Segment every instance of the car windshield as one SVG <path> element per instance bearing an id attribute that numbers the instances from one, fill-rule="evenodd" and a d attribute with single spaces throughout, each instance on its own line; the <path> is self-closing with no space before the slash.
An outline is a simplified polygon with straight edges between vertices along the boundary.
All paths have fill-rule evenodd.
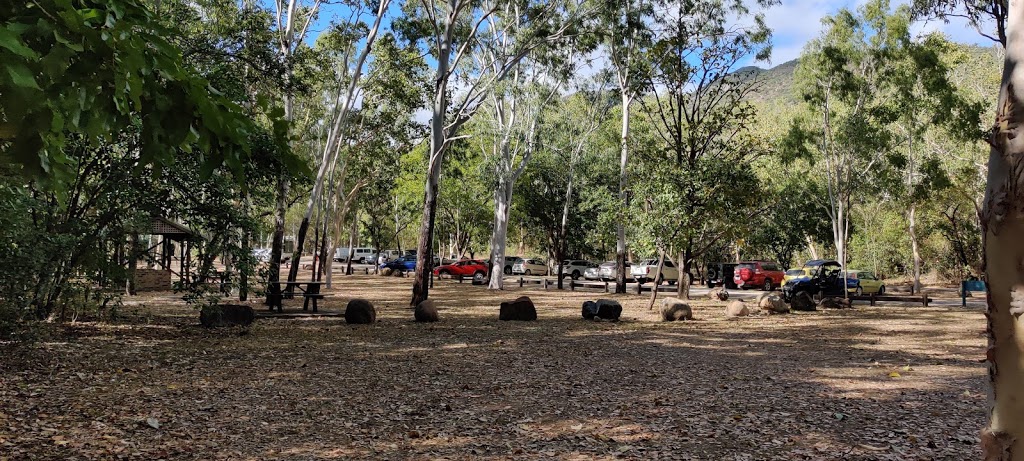
<path id="1" fill-rule="evenodd" d="M 785 272 L 786 275 L 804 275 L 805 273 L 803 269 L 790 269 Z"/>

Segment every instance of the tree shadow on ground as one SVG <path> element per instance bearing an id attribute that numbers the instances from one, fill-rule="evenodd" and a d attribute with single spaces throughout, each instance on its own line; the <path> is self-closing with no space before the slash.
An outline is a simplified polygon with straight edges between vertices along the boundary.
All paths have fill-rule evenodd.
<path id="1" fill-rule="evenodd" d="M 984 420 L 983 340 L 978 312 L 934 309 L 865 309 L 725 320 L 718 303 L 694 307 L 700 321 L 670 324 L 656 323 L 639 298 L 624 298 L 627 322 L 590 322 L 579 319 L 578 301 L 593 294 L 561 298 L 534 295 L 541 316 L 538 322 L 499 322 L 495 302 L 522 292 L 492 293 L 442 285 L 436 292 L 444 321 L 436 324 L 411 323 L 411 311 L 401 303 L 407 292 L 379 295 L 380 323 L 370 326 L 348 326 L 336 319 L 260 321 L 249 330 L 211 331 L 198 328 L 185 308 L 162 308 L 151 324 L 93 325 L 67 341 L 38 345 L 53 361 L 4 367 L 0 397 L 0 439 L 39 458 L 109 458 L 112 452 L 100 441 L 113 440 L 131 457 L 262 459 L 864 459 L 968 459 L 980 456 L 975 437 Z M 342 309 L 345 299 L 338 295 L 327 308 Z M 448 290 L 460 290 L 469 299 L 458 299 Z M 159 429 L 145 422 L 156 418 Z"/>

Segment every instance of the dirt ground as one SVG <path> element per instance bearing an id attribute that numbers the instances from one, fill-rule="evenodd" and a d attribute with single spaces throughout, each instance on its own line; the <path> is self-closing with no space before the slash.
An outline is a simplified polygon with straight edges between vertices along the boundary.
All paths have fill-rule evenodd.
<path id="1" fill-rule="evenodd" d="M 859 306 L 855 309 L 726 319 L 723 302 L 695 301 L 695 322 L 663 323 L 646 306 L 646 296 L 618 295 L 625 308 L 622 322 L 593 322 L 580 319 L 581 301 L 609 296 L 602 293 L 542 291 L 537 287 L 496 292 L 443 280 L 430 293 L 442 310 L 440 324 L 415 324 L 407 305 L 411 279 L 353 276 L 340 277 L 324 310 L 340 313 L 351 296 L 371 299 L 378 308 L 378 324 L 348 327 L 340 317 L 260 320 L 250 328 L 209 331 L 198 326 L 197 313 L 170 294 L 129 299 L 117 322 L 79 322 L 31 345 L 0 345 L 0 459 L 223 459 L 240 460 L 403 459 L 886 460 L 963 460 L 981 457 L 976 438 L 985 418 L 984 318 L 980 309 Z M 538 304 L 537 322 L 498 322 L 498 302 L 528 294 Z"/>

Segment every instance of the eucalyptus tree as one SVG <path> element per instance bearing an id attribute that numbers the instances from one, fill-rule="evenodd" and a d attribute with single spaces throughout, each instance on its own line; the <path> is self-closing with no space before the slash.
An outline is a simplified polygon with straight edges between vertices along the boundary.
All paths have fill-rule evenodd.
<path id="1" fill-rule="evenodd" d="M 746 173 L 728 170 L 732 167 L 749 168 L 751 160 L 764 151 L 766 146 L 755 138 L 750 128 L 756 117 L 754 106 L 746 100 L 758 85 L 757 73 L 740 71 L 741 62 L 768 60 L 771 35 L 761 13 L 752 14 L 742 2 L 707 0 L 701 2 L 667 1 L 661 6 L 655 23 L 657 31 L 648 54 L 652 68 L 644 77 L 644 85 L 654 93 L 649 97 L 639 99 L 651 131 L 659 141 L 652 147 L 656 161 L 666 162 L 670 169 L 655 168 L 666 175 L 663 184 L 679 189 L 656 191 L 656 197 L 675 200 L 674 206 L 668 205 L 655 216 L 644 218 L 669 222 L 655 228 L 672 229 L 671 234 L 653 236 L 660 241 L 659 251 L 671 246 L 678 250 L 678 266 L 682 274 L 678 288 L 678 297 L 688 298 L 689 278 L 693 262 L 735 226 L 722 218 L 742 210 L 748 217 L 756 212 L 756 201 L 743 200 L 745 193 L 729 194 L 722 186 L 743 190 L 744 184 L 721 181 L 725 176 L 749 177 Z M 767 1 L 758 6 L 770 7 L 773 2 Z M 729 206 L 722 208 L 727 196 Z"/>
<path id="2" fill-rule="evenodd" d="M 595 32 L 601 40 L 601 50 L 607 54 L 615 75 L 621 101 L 621 116 L 619 170 L 619 196 L 622 214 L 616 220 L 616 293 L 626 293 L 625 263 L 626 259 L 626 243 L 625 210 L 630 209 L 628 187 L 628 166 L 630 139 L 630 119 L 632 102 L 642 93 L 646 78 L 650 71 L 646 50 L 650 47 L 654 39 L 653 29 L 647 24 L 654 20 L 657 0 L 599 1 L 597 19 L 594 23 Z"/>
<path id="3" fill-rule="evenodd" d="M 984 202 L 980 217 L 983 232 L 984 264 L 988 294 L 988 326 L 989 346 L 987 354 L 992 391 L 989 395 L 989 426 L 982 432 L 981 443 L 984 458 L 992 460 L 1024 460 L 1024 361 L 1021 354 L 1024 349 L 1024 324 L 1019 320 L 1024 311 L 1024 272 L 1021 268 L 1024 252 L 1020 237 L 1024 232 L 1024 139 L 1024 109 L 1020 106 L 1024 98 L 1024 76 L 1020 66 L 1024 65 L 1024 3 L 1016 1 L 1001 4 L 1007 8 L 1005 59 L 997 105 L 995 122 L 988 139 L 991 146 L 988 164 L 988 178 Z"/>
<path id="4" fill-rule="evenodd" d="M 886 105 L 887 101 L 882 95 L 880 71 L 887 63 L 881 44 L 889 35 L 890 31 L 884 17 L 870 12 L 888 10 L 887 0 L 873 0 L 860 8 L 860 15 L 844 9 L 824 19 L 825 29 L 820 37 L 810 42 L 806 47 L 796 72 L 799 89 L 816 122 L 795 119 L 783 147 L 787 155 L 801 155 L 814 161 L 818 170 L 824 173 L 832 234 L 838 260 L 845 265 L 849 240 L 852 206 L 859 190 L 870 183 L 867 179 L 878 170 L 885 170 L 886 155 L 892 143 L 889 125 L 895 119 Z"/>
<path id="5" fill-rule="evenodd" d="M 405 3 L 406 16 L 395 23 L 414 42 L 422 40 L 436 64 L 431 106 L 430 147 L 424 190 L 423 215 L 417 251 L 418 259 L 411 304 L 415 305 L 428 297 L 430 272 L 432 267 L 431 245 L 433 238 L 440 178 L 446 150 L 460 135 L 461 128 L 476 113 L 487 96 L 500 81 L 504 80 L 517 64 L 533 51 L 564 39 L 574 29 L 587 4 L 579 0 L 564 0 L 545 2 L 534 0 L 448 0 L 444 2 L 422 0 Z M 477 52 L 485 43 L 509 43 L 501 48 L 491 47 L 499 52 L 482 61 L 475 58 L 485 56 Z"/>
<path id="6" fill-rule="evenodd" d="M 337 157 L 341 149 L 342 137 L 347 131 L 345 125 L 349 121 L 351 111 L 361 92 L 361 81 L 366 63 L 377 37 L 382 22 L 391 0 L 376 1 L 375 9 L 370 10 L 373 23 L 368 26 L 361 22 L 365 13 L 360 2 L 350 5 L 352 19 L 347 23 L 335 24 L 336 44 L 335 55 L 337 59 L 334 75 L 336 87 L 335 93 L 331 95 L 332 105 L 328 116 L 325 121 L 328 128 L 327 136 L 322 148 L 319 168 L 308 200 L 306 212 L 299 226 L 295 242 L 295 249 L 292 260 L 298 262 L 302 253 L 311 218 L 320 201 L 322 192 L 329 173 L 335 166 Z M 291 264 L 288 280 L 295 281 L 301 264 Z"/>
<path id="7" fill-rule="evenodd" d="M 922 264 L 918 228 L 918 209 L 921 203 L 952 185 L 940 157 L 942 151 L 929 146 L 925 141 L 927 130 L 942 131 L 948 138 L 965 143 L 980 139 L 980 104 L 968 102 L 950 80 L 951 69 L 945 60 L 950 45 L 938 34 L 929 35 L 920 40 L 912 40 L 909 30 L 911 16 L 909 8 L 904 6 L 891 13 L 881 10 L 867 10 L 866 13 L 878 16 L 876 21 L 885 21 L 888 27 L 881 53 L 885 53 L 887 64 L 881 71 L 889 105 L 898 117 L 893 123 L 894 145 L 899 146 L 889 154 L 889 162 L 900 177 L 897 182 L 897 196 L 906 209 L 908 237 L 910 241 L 914 289 L 919 292 Z"/>

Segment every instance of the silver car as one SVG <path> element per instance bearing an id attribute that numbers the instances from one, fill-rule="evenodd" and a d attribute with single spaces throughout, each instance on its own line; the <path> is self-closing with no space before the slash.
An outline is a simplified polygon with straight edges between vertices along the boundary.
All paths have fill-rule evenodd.
<path id="1" fill-rule="evenodd" d="M 608 261 L 601 264 L 599 270 L 600 279 L 604 281 L 615 281 L 617 276 L 616 267 L 616 261 Z M 627 261 L 625 263 L 625 271 L 627 275 L 631 272 L 631 262 Z"/>
<path id="2" fill-rule="evenodd" d="M 593 264 L 588 266 L 584 272 L 584 279 L 589 280 L 601 280 L 600 273 L 600 269 L 597 264 Z"/>
<path id="3" fill-rule="evenodd" d="M 557 275 L 560 268 L 562 268 L 562 273 L 563 277 L 570 277 L 574 280 L 577 280 L 581 278 L 589 267 L 593 265 L 591 262 L 584 260 L 565 260 L 562 265 L 556 265 L 552 271 L 552 275 Z"/>

